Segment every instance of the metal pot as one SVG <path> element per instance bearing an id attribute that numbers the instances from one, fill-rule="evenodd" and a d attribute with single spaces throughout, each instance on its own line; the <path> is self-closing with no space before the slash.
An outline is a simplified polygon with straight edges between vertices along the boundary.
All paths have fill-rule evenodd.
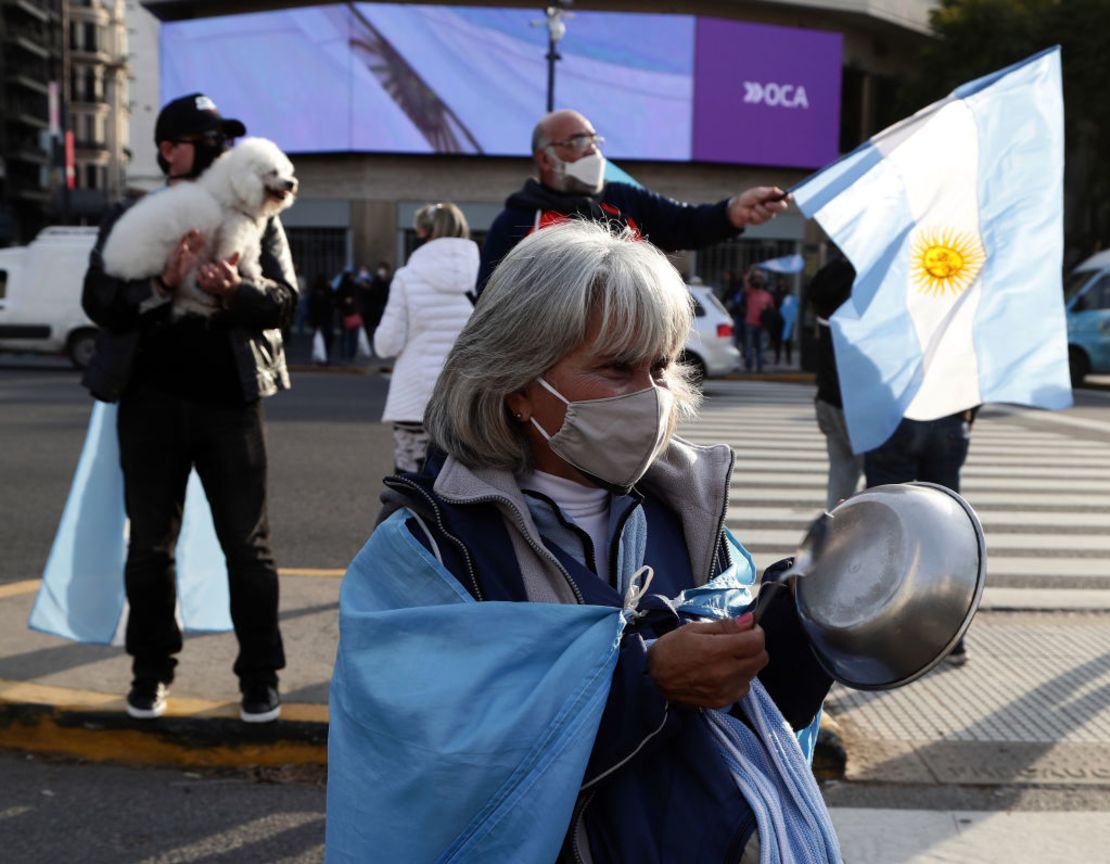
<path id="1" fill-rule="evenodd" d="M 980 602 L 985 580 L 987 556 L 983 530 L 975 512 L 958 494 L 942 486 L 923 482 L 872 487 L 837 506 L 826 520 L 823 542 L 796 585 L 795 598 L 799 615 L 818 661 L 833 678 L 852 688 L 866 690 L 897 688 L 922 676 L 936 666 L 964 635 Z"/>

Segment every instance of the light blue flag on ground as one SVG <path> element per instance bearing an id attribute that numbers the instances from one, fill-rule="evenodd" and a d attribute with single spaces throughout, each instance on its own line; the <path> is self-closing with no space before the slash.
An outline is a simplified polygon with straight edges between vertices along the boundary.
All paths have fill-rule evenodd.
<path id="1" fill-rule="evenodd" d="M 849 436 L 858 454 L 884 443 L 903 417 L 921 420 L 937 419 L 986 402 L 1007 402 L 1058 410 L 1072 404 L 1062 289 L 1063 205 L 1063 110 L 1059 47 L 1054 47 L 1005 69 L 962 86 L 947 97 L 881 133 L 791 190 L 802 213 L 816 219 L 852 262 L 858 274 L 850 298 L 830 320 Z"/>
<path id="2" fill-rule="evenodd" d="M 116 640 L 127 612 L 123 577 L 127 546 L 123 486 L 116 429 L 117 406 L 96 401 L 71 488 L 29 620 L 30 628 L 76 641 L 109 644 Z M 194 471 L 187 486 L 185 510 L 177 548 L 177 581 L 179 612 L 183 629 L 196 632 L 223 631 L 232 629 L 225 564 L 202 485 Z"/>

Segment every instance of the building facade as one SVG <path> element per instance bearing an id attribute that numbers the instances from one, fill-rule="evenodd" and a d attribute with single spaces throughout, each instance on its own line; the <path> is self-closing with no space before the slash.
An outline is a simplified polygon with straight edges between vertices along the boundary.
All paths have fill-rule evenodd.
<path id="1" fill-rule="evenodd" d="M 50 136 L 51 114 L 50 81 L 58 81 L 63 65 L 62 30 L 63 2 L 32 2 L 28 0 L 0 0 L 0 245 L 9 245 L 27 239 L 48 223 L 51 198 L 54 143 Z"/>
<path id="2" fill-rule="evenodd" d="M 67 0 L 67 10 L 68 128 L 73 137 L 73 188 L 70 195 L 68 221 L 97 222 L 108 204 L 122 197 L 126 189 L 126 177 L 129 160 L 130 113 L 126 26 L 123 0 Z"/>
<path id="3" fill-rule="evenodd" d="M 108 204 L 125 194 L 129 135 L 128 71 L 126 61 L 126 33 L 122 0 L 0 0 L 0 245 L 28 242 L 48 224 L 96 224 Z"/>

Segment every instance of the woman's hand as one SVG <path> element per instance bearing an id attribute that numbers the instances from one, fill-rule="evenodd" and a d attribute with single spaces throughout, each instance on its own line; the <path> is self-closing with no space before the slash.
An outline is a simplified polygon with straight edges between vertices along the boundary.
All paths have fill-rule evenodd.
<path id="1" fill-rule="evenodd" d="M 174 292 L 184 281 L 187 276 L 196 266 L 205 241 L 203 234 L 199 230 L 193 229 L 185 233 L 178 241 L 167 260 L 160 277 L 161 283 L 168 292 Z"/>
<path id="2" fill-rule="evenodd" d="M 749 612 L 740 618 L 687 624 L 659 638 L 649 649 L 648 670 L 662 693 L 671 702 L 706 708 L 723 708 L 743 698 L 748 692 L 751 681 L 768 662 L 763 632 Z"/>

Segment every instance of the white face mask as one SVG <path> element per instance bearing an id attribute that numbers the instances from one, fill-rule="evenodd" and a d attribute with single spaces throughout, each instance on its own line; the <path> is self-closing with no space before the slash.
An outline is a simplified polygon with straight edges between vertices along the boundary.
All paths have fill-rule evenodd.
<path id="1" fill-rule="evenodd" d="M 551 436 L 533 417 L 531 421 L 555 453 L 589 478 L 612 490 L 627 492 L 646 472 L 669 442 L 668 432 L 673 406 L 673 394 L 667 389 L 654 386 L 630 394 L 582 401 L 569 401 L 542 377 L 537 380 L 547 390 L 567 405 L 564 421 L 557 432 Z"/>
<path id="2" fill-rule="evenodd" d="M 596 151 L 573 162 L 565 162 L 555 155 L 551 148 L 549 153 L 555 161 L 561 168 L 560 172 L 564 181 L 564 188 L 559 191 L 593 194 L 600 192 L 604 184 L 605 158 L 601 153 Z"/>

